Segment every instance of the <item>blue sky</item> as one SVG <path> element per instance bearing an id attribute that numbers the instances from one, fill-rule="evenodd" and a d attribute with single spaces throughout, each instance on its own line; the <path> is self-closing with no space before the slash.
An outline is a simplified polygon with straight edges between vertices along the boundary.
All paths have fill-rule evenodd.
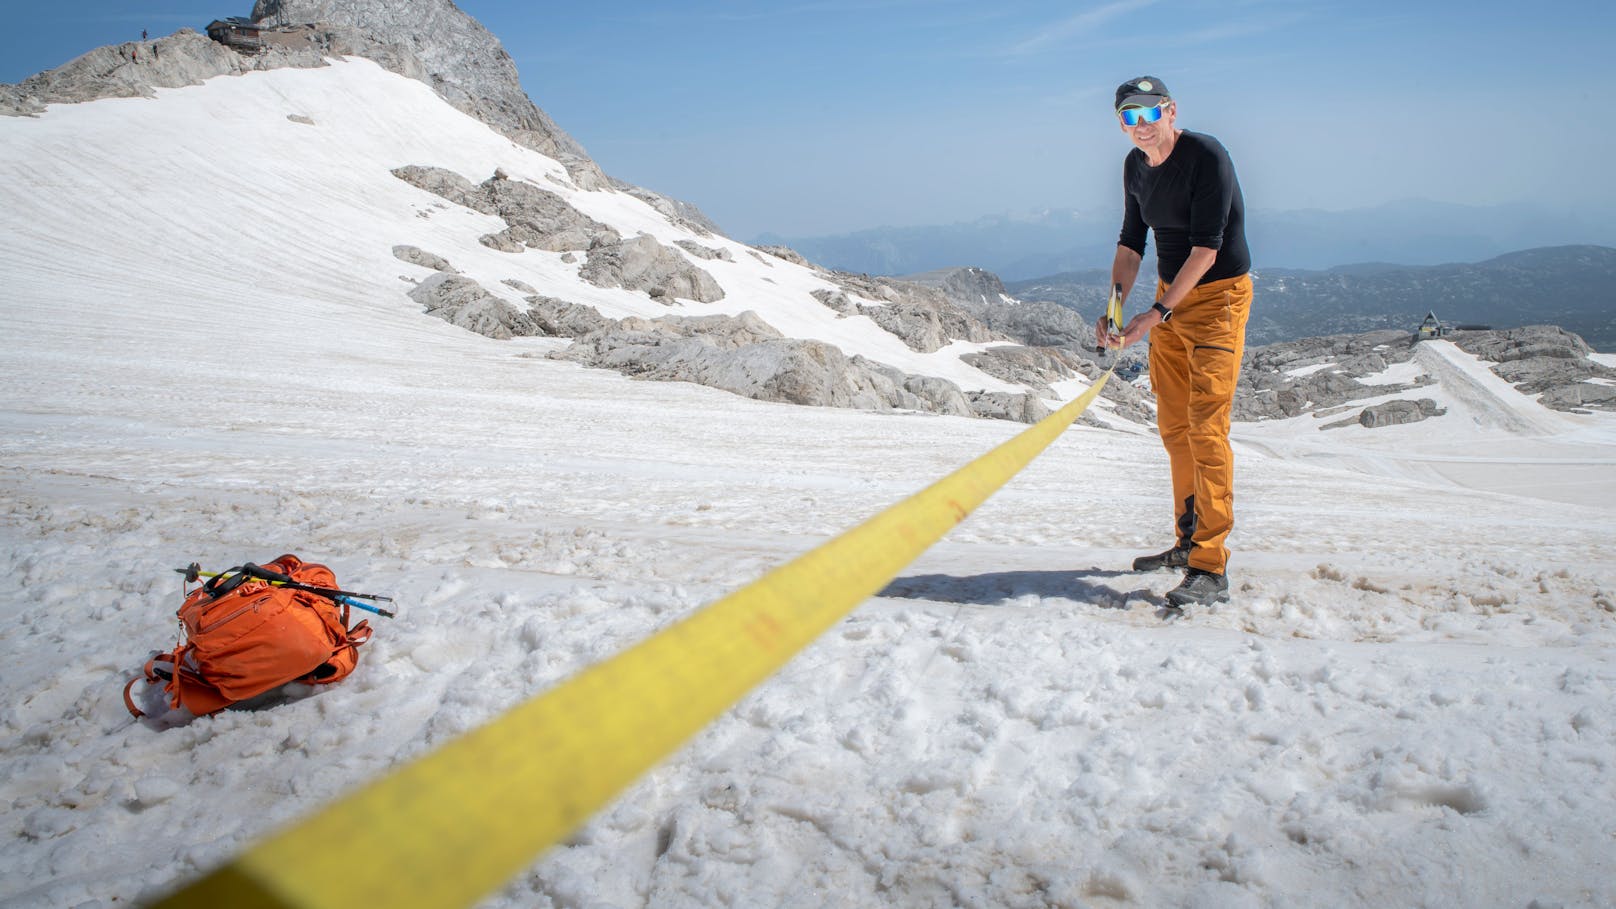
<path id="1" fill-rule="evenodd" d="M 1252 209 L 1353 208 L 1413 197 L 1476 205 L 1529 200 L 1553 209 L 1616 210 L 1616 128 L 1601 106 L 1616 93 L 1616 67 L 1605 61 L 1616 30 L 1616 4 L 1313 2 L 1309 0 L 1150 0 L 1080 3 L 1039 0 L 818 0 L 654 2 L 618 0 L 601 8 L 511 0 L 460 0 L 507 47 L 531 97 L 615 176 L 694 202 L 739 239 L 768 231 L 795 237 L 885 225 L 935 224 L 1047 208 L 1118 209 L 1120 161 L 1128 147 L 1109 110 L 1115 84 L 1143 72 L 1163 77 L 1180 102 L 1180 126 L 1214 134 L 1230 149 Z M 46 4 L 10 3 L 0 49 L 0 83 L 17 81 L 94 47 L 250 11 L 251 3 L 65 1 Z"/>

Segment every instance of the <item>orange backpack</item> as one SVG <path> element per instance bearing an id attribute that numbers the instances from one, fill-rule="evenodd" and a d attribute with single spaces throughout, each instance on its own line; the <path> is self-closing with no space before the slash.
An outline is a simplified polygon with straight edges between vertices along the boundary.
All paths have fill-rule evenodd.
<path id="1" fill-rule="evenodd" d="M 189 593 L 178 611 L 186 636 L 172 652 L 159 654 L 145 664 L 144 677 L 149 683 L 164 681 L 170 707 L 183 707 L 198 717 L 209 714 L 287 683 L 327 684 L 343 680 L 357 666 L 358 647 L 371 637 L 367 621 L 348 628 L 349 610 L 326 596 L 273 584 L 240 568 L 220 574 Z M 336 577 L 326 566 L 304 562 L 288 553 L 262 567 L 304 585 L 336 589 Z M 130 695 L 138 675 L 124 687 L 125 705 L 135 717 L 143 716 Z"/>

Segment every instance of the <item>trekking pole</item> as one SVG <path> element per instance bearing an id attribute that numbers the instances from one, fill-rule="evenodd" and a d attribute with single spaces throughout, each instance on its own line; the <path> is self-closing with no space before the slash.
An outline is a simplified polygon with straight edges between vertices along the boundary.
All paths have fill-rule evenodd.
<path id="1" fill-rule="evenodd" d="M 379 595 L 358 593 L 314 586 L 300 583 L 285 575 L 249 563 L 238 570 L 242 573 L 266 581 L 272 585 L 301 590 L 330 598 L 340 603 L 389 618 L 397 617 L 395 612 L 362 602 L 358 598 L 387 602 L 393 602 L 392 598 Z M 173 570 L 184 575 L 187 583 L 193 583 L 200 578 L 216 578 L 229 573 L 202 571 L 196 562 L 186 568 Z"/>

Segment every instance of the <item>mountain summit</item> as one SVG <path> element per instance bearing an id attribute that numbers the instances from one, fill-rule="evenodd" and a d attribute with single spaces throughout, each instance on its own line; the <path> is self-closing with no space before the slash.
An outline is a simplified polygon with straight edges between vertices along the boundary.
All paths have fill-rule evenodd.
<path id="1" fill-rule="evenodd" d="M 251 19 L 264 27 L 292 28 L 309 24 L 353 30 L 360 38 L 358 54 L 384 63 L 393 59 L 403 65 L 387 67 L 427 83 L 453 106 L 533 149 L 564 163 L 576 180 L 581 170 L 605 179 L 582 146 L 552 121 L 523 91 L 514 61 L 491 31 L 447 0 L 414 0 L 406 4 L 375 0 L 256 0 Z"/>

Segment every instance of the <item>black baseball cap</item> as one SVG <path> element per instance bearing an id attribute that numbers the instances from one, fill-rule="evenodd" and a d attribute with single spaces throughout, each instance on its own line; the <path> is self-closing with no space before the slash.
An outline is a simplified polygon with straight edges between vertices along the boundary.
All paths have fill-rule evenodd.
<path id="1" fill-rule="evenodd" d="M 1141 76 L 1123 83 L 1116 90 L 1114 110 L 1118 111 L 1128 106 L 1153 107 L 1165 100 L 1170 100 L 1170 95 L 1166 86 L 1160 79 L 1153 76 Z"/>

